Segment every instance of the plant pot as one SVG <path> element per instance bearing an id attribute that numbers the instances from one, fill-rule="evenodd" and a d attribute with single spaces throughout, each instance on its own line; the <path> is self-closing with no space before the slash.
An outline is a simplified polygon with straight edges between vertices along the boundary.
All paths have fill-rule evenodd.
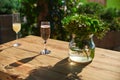
<path id="1" fill-rule="evenodd" d="M 74 62 L 81 63 L 91 62 L 93 60 L 95 52 L 95 45 L 93 39 L 93 35 L 90 35 L 83 39 L 80 38 L 73 34 L 72 37 L 72 39 L 69 44 L 69 60 Z"/>

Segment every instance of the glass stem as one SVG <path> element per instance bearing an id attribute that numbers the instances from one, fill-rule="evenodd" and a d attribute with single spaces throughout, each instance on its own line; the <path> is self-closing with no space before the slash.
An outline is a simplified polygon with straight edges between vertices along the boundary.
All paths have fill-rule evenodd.
<path id="1" fill-rule="evenodd" d="M 18 38 L 18 33 L 16 33 L 16 41 Z"/>
<path id="2" fill-rule="evenodd" d="M 46 45 L 47 41 L 45 39 L 44 44 L 44 50 L 46 50 Z"/>

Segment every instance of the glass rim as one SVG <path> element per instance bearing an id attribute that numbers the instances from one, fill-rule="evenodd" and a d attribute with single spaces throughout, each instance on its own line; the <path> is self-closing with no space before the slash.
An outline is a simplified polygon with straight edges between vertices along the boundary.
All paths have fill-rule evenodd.
<path id="1" fill-rule="evenodd" d="M 21 23 L 21 18 L 20 13 L 15 13 L 13 14 L 12 15 L 12 22 L 15 23 Z"/>
<path id="2" fill-rule="evenodd" d="M 41 24 L 50 24 L 50 21 L 41 21 Z"/>

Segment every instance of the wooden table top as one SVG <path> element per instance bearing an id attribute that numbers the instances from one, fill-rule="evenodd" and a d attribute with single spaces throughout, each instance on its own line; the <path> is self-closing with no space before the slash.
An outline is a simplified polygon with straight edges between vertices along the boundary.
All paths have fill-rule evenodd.
<path id="1" fill-rule="evenodd" d="M 39 37 L 30 35 L 24 38 L 19 39 L 18 41 L 21 45 L 18 47 L 12 47 L 13 43 L 17 42 L 15 41 L 13 41 L 0 45 L 0 80 L 120 80 L 120 52 L 104 49 L 100 48 L 96 48 L 95 54 L 95 58 L 94 59 L 91 63 L 87 64 L 78 64 L 69 62 L 68 57 L 68 42 L 61 41 L 50 39 L 48 40 L 47 47 L 50 51 L 51 49 L 51 53 L 46 55 L 41 55 L 39 54 L 40 52 L 43 48 L 43 40 Z M 13 67 L 12 68 L 7 66 L 9 65 Z M 7 67 L 9 68 L 7 69 L 6 69 Z"/>

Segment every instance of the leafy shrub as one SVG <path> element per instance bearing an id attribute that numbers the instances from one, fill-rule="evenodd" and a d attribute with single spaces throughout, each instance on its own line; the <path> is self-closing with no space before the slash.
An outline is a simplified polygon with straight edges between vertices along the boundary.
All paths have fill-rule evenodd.
<path id="1" fill-rule="evenodd" d="M 11 14 L 12 12 L 13 6 L 14 8 L 12 1 L 13 0 L 0 0 L 0 14 Z"/>
<path id="2" fill-rule="evenodd" d="M 71 34 L 76 34 L 78 36 L 82 39 L 86 38 L 88 35 L 94 34 L 96 37 L 101 38 L 102 38 L 109 29 L 107 25 L 101 20 L 97 17 L 93 15 L 79 14 L 72 14 L 74 15 L 66 16 L 62 21 L 62 22 L 66 30 Z"/>
<path id="3" fill-rule="evenodd" d="M 101 14 L 100 16 L 102 20 L 103 20 L 109 25 L 110 31 L 120 31 L 120 18 L 119 20 L 120 16 L 120 10 L 115 8 L 108 8 L 104 9 L 104 10 Z"/>

